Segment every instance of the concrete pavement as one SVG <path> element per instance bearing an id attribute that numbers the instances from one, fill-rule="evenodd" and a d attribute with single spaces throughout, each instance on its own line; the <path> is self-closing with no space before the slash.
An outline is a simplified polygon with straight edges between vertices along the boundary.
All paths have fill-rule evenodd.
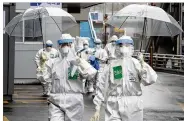
<path id="1" fill-rule="evenodd" d="M 150 86 L 146 87 L 142 86 L 143 94 L 141 98 L 142 98 L 144 102 L 144 121 L 184 121 L 184 76 L 172 74 L 162 73 L 160 72 L 158 73 L 159 77 L 158 81 L 154 84 Z M 4 101 L 3 112 L 4 110 L 4 121 L 47 121 L 48 113 L 48 108 L 46 100 L 46 98 L 42 97 L 42 89 L 40 85 L 15 85 L 15 89 L 13 99 L 15 100 L 12 102 L 8 102 Z M 84 121 L 89 121 L 89 119 L 93 114 L 95 111 L 94 106 L 92 102 L 92 98 L 89 96 L 84 96 L 85 109 L 84 116 Z M 102 109 L 101 114 L 100 121 L 104 121 L 104 112 Z"/>

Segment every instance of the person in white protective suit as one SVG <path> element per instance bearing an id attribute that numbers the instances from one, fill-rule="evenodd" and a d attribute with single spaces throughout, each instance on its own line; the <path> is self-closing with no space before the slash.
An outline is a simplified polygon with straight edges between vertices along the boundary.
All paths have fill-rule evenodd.
<path id="1" fill-rule="evenodd" d="M 143 55 L 139 52 L 138 59 L 138 60 L 132 57 L 133 51 L 133 41 L 131 37 L 127 36 L 122 36 L 121 38 L 116 41 L 117 47 L 116 45 L 115 53 L 117 58 L 116 59 L 111 61 L 104 69 L 101 76 L 100 80 L 97 84 L 97 92 L 95 97 L 93 101 L 96 106 L 96 111 L 94 115 L 91 119 L 91 121 L 95 121 L 99 120 L 100 113 L 100 109 L 103 103 L 105 104 L 105 121 L 143 121 L 143 101 L 139 98 L 142 94 L 141 86 L 141 82 L 144 86 L 152 85 L 151 84 L 155 83 L 157 79 L 157 75 L 155 71 L 146 63 L 145 63 L 143 59 Z"/>
<path id="2" fill-rule="evenodd" d="M 98 60 L 99 64 L 99 68 L 95 82 L 93 84 L 97 85 L 95 84 L 98 82 L 102 72 L 106 64 L 108 57 L 107 53 L 104 48 L 103 50 L 102 47 L 102 41 L 99 39 L 97 39 L 95 43 L 96 47 L 95 48 L 94 55 L 97 60 Z M 93 87 L 95 87 L 94 85 Z"/>
<path id="3" fill-rule="evenodd" d="M 50 85 L 51 87 L 50 83 L 46 82 L 43 78 L 38 78 L 43 72 L 44 71 L 46 71 L 45 68 L 46 70 L 45 65 L 46 61 L 48 61 L 50 59 L 54 59 L 58 57 L 59 55 L 58 51 L 54 48 L 53 47 L 52 48 L 53 44 L 51 40 L 47 40 L 46 43 L 46 48 L 40 49 L 36 54 L 35 58 L 35 62 L 37 67 L 37 71 L 36 75 L 37 75 L 37 79 L 41 82 L 43 89 L 43 96 L 48 96 L 50 92 Z"/>
<path id="4" fill-rule="evenodd" d="M 108 59 L 109 61 L 116 58 L 115 55 L 116 39 L 117 41 L 118 39 L 119 38 L 115 35 L 114 35 L 109 39 L 109 43 L 105 46 L 104 50 L 105 49 L 108 55 Z"/>
<path id="5" fill-rule="evenodd" d="M 90 54 L 91 55 L 92 55 L 94 50 L 90 48 L 89 47 L 89 43 L 87 39 L 82 38 L 83 40 L 83 49 L 79 50 L 77 53 L 77 55 L 81 58 L 86 59 L 84 60 L 89 61 Z"/>
<path id="6" fill-rule="evenodd" d="M 81 74 L 79 70 L 73 71 L 77 64 L 77 56 L 76 56 L 71 52 L 71 48 L 70 44 L 73 40 L 64 35 L 63 34 L 60 40 L 58 40 L 60 57 L 56 59 L 53 61 L 47 61 L 46 63 L 47 71 L 43 76 L 44 79 L 52 84 L 51 92 L 49 96 L 48 101 L 50 102 L 49 107 L 49 115 L 50 121 L 83 121 L 84 105 L 83 101 L 82 88 L 82 78 Z"/>
<path id="7" fill-rule="evenodd" d="M 82 58 L 88 62 L 89 62 L 89 58 L 93 53 L 94 50 L 90 48 L 89 47 L 89 43 L 87 39 L 84 38 L 80 38 L 83 39 L 83 49 L 82 49 L 77 52 L 77 56 L 81 58 Z M 89 79 L 91 80 L 85 79 L 83 79 L 83 89 L 84 93 L 89 92 L 93 92 L 94 90 L 92 86 L 94 85 L 91 86 L 91 83 L 93 83 L 93 80 Z"/>

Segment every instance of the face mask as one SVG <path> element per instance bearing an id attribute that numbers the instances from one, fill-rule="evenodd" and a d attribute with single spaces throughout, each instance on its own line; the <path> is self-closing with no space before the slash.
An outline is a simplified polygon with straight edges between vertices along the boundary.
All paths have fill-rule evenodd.
<path id="1" fill-rule="evenodd" d="M 130 54 L 129 47 L 126 47 L 124 46 L 120 48 L 120 52 L 124 55 L 122 56 L 129 56 Z"/>
<path id="2" fill-rule="evenodd" d="M 89 48 L 87 44 L 86 46 L 85 44 L 84 49 L 88 49 Z"/>
<path id="3" fill-rule="evenodd" d="M 113 46 L 116 45 L 116 42 L 113 41 L 112 44 Z"/>
<path id="4" fill-rule="evenodd" d="M 99 45 L 96 45 L 96 48 L 99 49 L 101 48 L 101 45 L 97 44 Z"/>
<path id="5" fill-rule="evenodd" d="M 47 52 L 51 51 L 52 47 L 46 47 L 46 51 L 49 51 Z"/>
<path id="6" fill-rule="evenodd" d="M 62 54 L 67 54 L 69 51 L 69 47 L 67 46 L 65 46 L 59 49 Z"/>

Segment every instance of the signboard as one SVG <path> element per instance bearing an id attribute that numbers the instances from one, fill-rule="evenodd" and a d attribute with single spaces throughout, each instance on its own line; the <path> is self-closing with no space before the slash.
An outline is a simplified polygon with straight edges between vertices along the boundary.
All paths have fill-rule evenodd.
<path id="1" fill-rule="evenodd" d="M 91 12 L 91 16 L 92 20 L 97 21 L 103 21 L 103 13 L 97 12 Z"/>
<path id="2" fill-rule="evenodd" d="M 30 5 L 30 7 L 34 8 L 35 7 L 42 6 L 47 7 L 51 6 L 49 7 L 53 6 L 51 7 L 57 7 L 61 8 L 61 3 L 59 2 L 31 2 Z"/>

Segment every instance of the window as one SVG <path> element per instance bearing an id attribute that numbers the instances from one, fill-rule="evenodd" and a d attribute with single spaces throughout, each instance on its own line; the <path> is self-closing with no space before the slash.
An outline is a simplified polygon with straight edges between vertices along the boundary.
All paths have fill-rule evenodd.
<path id="1" fill-rule="evenodd" d="M 19 22 L 17 31 L 19 37 L 15 37 L 15 42 L 42 42 L 43 40 L 40 28 L 40 20 L 38 19 L 34 19 L 30 20 L 27 20 Z M 19 14 L 21 13 L 17 13 L 17 15 Z M 34 30 L 34 34 L 33 32 Z"/>
<path id="2" fill-rule="evenodd" d="M 38 37 L 34 37 L 36 38 L 30 37 L 25 37 L 25 40 L 23 41 L 28 42 L 42 42 L 43 40 L 42 36 Z"/>

